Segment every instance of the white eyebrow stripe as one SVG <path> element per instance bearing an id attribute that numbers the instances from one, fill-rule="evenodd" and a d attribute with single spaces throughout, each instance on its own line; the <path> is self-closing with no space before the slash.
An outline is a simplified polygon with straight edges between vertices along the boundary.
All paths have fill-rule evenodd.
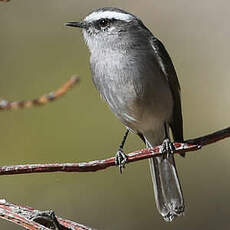
<path id="1" fill-rule="evenodd" d="M 133 16 L 129 14 L 119 12 L 109 11 L 100 11 L 98 12 L 94 12 L 87 16 L 84 20 L 85 21 L 89 22 L 96 21 L 103 18 L 113 19 L 125 21 L 129 22 L 130 21 L 133 19 Z"/>

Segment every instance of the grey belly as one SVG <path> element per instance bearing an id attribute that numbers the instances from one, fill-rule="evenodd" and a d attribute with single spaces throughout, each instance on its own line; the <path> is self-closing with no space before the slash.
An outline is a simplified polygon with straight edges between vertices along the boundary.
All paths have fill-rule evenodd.
<path id="1" fill-rule="evenodd" d="M 111 57 L 108 59 L 106 58 L 101 61 L 91 56 L 91 67 L 93 82 L 100 93 L 116 116 L 128 127 L 135 131 L 143 132 L 150 130 L 155 130 L 155 126 L 163 123 L 171 118 L 173 104 L 171 92 L 166 78 L 154 67 L 150 58 L 149 63 L 143 63 L 141 66 L 136 64 L 138 60 L 130 58 L 129 62 L 127 62 L 127 56 L 122 57 L 119 53 L 117 57 L 113 55 L 113 62 L 111 63 Z"/>
<path id="2" fill-rule="evenodd" d="M 100 92 L 102 96 L 108 104 L 109 106 L 117 117 L 126 125 L 137 122 L 140 118 L 140 113 L 142 109 L 138 105 L 137 100 L 138 102 L 138 95 L 137 95 L 135 90 L 133 84 L 129 83 L 129 84 L 116 84 L 109 82 L 109 83 L 105 85 L 101 88 Z"/>
<path id="3" fill-rule="evenodd" d="M 160 125 L 169 119 L 171 115 L 172 107 L 172 103 L 171 94 L 168 88 L 163 88 L 159 90 L 160 85 L 156 86 L 149 84 L 144 85 L 144 84 L 139 85 L 134 82 L 134 79 L 130 80 L 131 79 L 117 78 L 109 78 L 108 75 L 104 78 L 94 79 L 95 84 L 100 93 L 109 106 L 113 112 L 124 125 L 128 127 L 134 131 L 144 133 L 145 131 L 157 129 L 155 127 Z"/>

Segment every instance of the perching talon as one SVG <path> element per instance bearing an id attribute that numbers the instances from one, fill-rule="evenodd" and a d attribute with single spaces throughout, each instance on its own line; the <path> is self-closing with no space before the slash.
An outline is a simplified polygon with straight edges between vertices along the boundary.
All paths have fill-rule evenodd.
<path id="1" fill-rule="evenodd" d="M 163 157 L 164 159 L 168 157 L 169 154 L 173 154 L 175 150 L 175 148 L 173 142 L 171 142 L 169 138 L 168 138 L 164 139 L 164 140 L 161 146 L 161 151 L 163 155 Z"/>
<path id="2" fill-rule="evenodd" d="M 125 169 L 125 165 L 128 161 L 128 158 L 126 154 L 124 153 L 122 149 L 119 149 L 115 156 L 115 163 L 118 167 L 119 165 L 120 173 L 122 174 L 124 167 Z"/>

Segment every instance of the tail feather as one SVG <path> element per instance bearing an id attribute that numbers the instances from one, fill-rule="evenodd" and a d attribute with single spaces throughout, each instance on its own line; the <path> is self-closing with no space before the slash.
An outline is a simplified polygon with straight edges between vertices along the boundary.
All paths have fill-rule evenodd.
<path id="1" fill-rule="evenodd" d="M 152 177 L 153 184 L 156 203 L 156 205 L 160 213 L 163 217 L 165 221 L 170 222 L 176 217 L 183 215 L 184 211 L 184 201 L 182 192 L 179 180 L 173 155 L 169 155 L 167 158 L 157 157 L 153 158 L 149 160 L 150 164 L 150 169 Z"/>

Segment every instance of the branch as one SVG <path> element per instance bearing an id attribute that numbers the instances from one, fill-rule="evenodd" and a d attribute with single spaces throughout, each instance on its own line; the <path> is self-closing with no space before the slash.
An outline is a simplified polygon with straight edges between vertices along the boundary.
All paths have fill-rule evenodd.
<path id="1" fill-rule="evenodd" d="M 93 230 L 93 229 L 77 223 L 69 220 L 58 217 L 56 217 L 53 211 L 41 211 L 33 209 L 33 208 L 16 205 L 8 202 L 4 200 L 0 200 L 0 218 L 7 220 L 23 227 L 30 230 L 48 230 L 52 229 L 65 230 Z"/>
<path id="2" fill-rule="evenodd" d="M 0 175 L 26 174 L 29 173 L 37 173 L 60 172 L 90 172 L 95 171 L 102 170 L 115 165 L 115 159 L 116 158 L 112 157 L 104 160 L 97 160 L 88 162 L 76 163 L 64 163 L 42 164 L 30 164 L 24 165 L 4 166 L 0 167 Z M 203 146 L 216 142 L 225 138 L 230 137 L 230 127 L 227 128 L 208 135 L 188 140 L 183 143 L 174 143 L 175 149 L 175 154 L 184 152 L 197 151 Z M 158 156 L 162 154 L 161 145 L 153 148 L 139 150 L 131 153 L 127 154 L 128 160 L 129 163 L 134 162 L 145 159 Z"/>
<path id="3" fill-rule="evenodd" d="M 70 80 L 69 80 L 60 88 L 53 92 L 51 92 L 36 99 L 31 100 L 19 101 L 8 102 L 7 100 L 0 100 L 0 110 L 14 110 L 20 108 L 28 108 L 34 106 L 38 106 L 46 104 L 55 100 L 62 96 L 69 90 L 77 83 L 79 82 L 79 78 L 76 76 L 72 76 Z"/>

